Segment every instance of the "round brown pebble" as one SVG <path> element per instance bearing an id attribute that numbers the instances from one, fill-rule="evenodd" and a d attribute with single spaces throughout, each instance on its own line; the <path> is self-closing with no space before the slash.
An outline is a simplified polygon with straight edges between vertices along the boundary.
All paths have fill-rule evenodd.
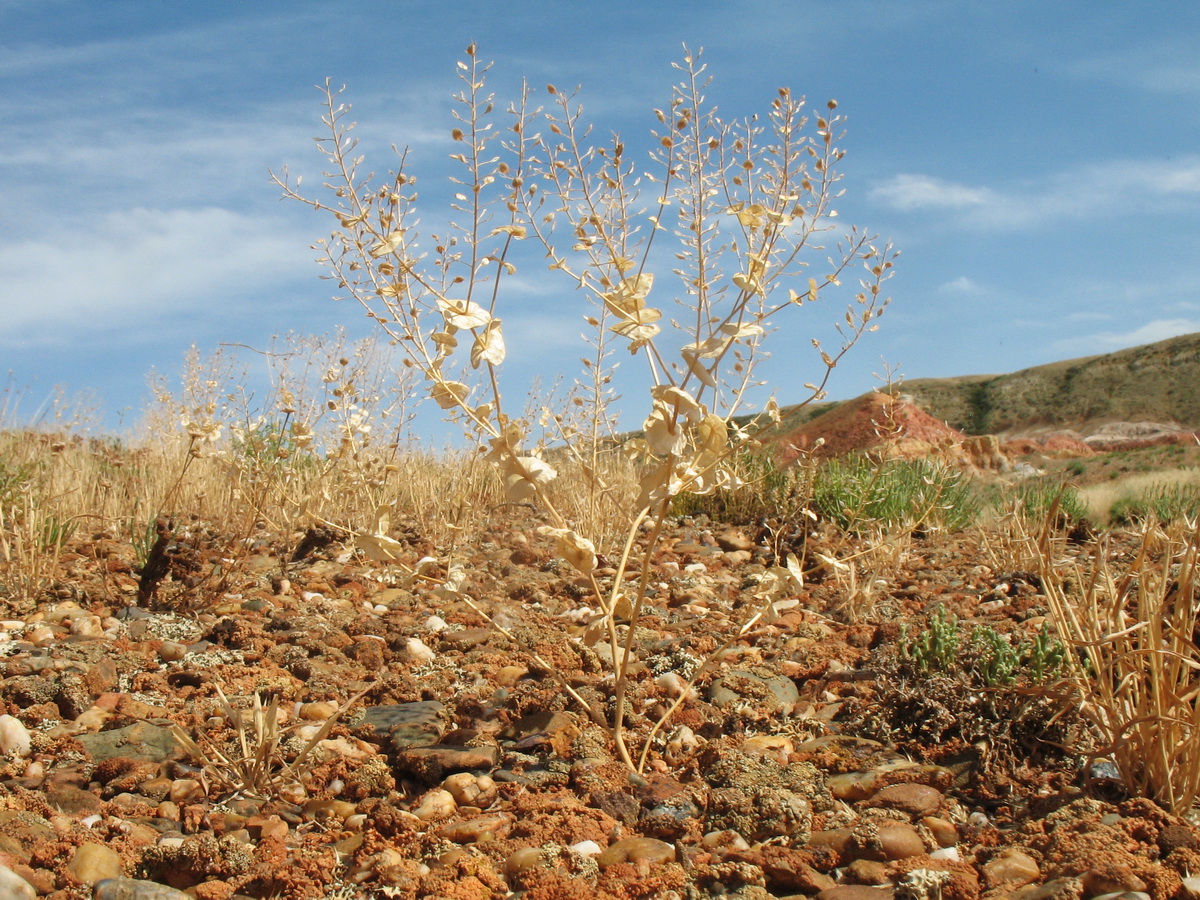
<path id="1" fill-rule="evenodd" d="M 914 817 L 931 815 L 940 809 L 944 800 L 943 794 L 934 788 L 919 783 L 897 783 L 882 788 L 864 802 L 864 806 L 871 808 L 883 808 L 897 810 Z"/>
<path id="2" fill-rule="evenodd" d="M 982 870 L 984 884 L 988 889 L 1006 885 L 1018 887 L 1036 882 L 1041 876 L 1038 864 L 1032 857 L 1020 850 L 1009 848 L 1001 852 L 983 865 Z"/>
<path id="3" fill-rule="evenodd" d="M 658 864 L 674 860 L 675 851 L 672 845 L 658 839 L 642 837 L 632 837 L 618 840 L 600 853 L 596 860 L 601 869 L 617 864 L 626 862 Z"/>

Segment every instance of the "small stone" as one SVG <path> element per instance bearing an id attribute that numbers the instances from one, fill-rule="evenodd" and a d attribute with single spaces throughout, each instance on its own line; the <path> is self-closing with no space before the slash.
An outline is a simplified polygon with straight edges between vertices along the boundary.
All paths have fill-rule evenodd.
<path id="1" fill-rule="evenodd" d="M 1079 900 L 1083 896 L 1081 880 L 1076 877 L 1063 877 L 1048 881 L 1043 884 L 1029 887 L 1019 892 L 1016 896 L 1021 900 Z"/>
<path id="2" fill-rule="evenodd" d="M 1106 894 L 1115 894 L 1125 892 L 1142 892 L 1146 890 L 1146 883 L 1135 875 L 1128 864 L 1110 862 L 1100 864 L 1085 872 L 1080 876 L 1085 896 L 1094 897 Z"/>
<path id="3" fill-rule="evenodd" d="M 35 900 L 36 892 L 33 886 L 7 867 L 0 865 L 0 896 L 7 900 Z"/>
<path id="4" fill-rule="evenodd" d="M 709 689 L 710 700 L 715 706 L 724 707 L 747 701 L 756 703 L 766 712 L 790 712 L 800 700 L 799 690 L 792 679 L 779 674 L 758 673 L 742 669 L 734 669 L 714 680 Z"/>
<path id="5" fill-rule="evenodd" d="M 104 636 L 103 624 L 98 616 L 92 615 L 78 615 L 72 619 L 70 626 L 71 635 L 98 638 Z"/>
<path id="6" fill-rule="evenodd" d="M 886 786 L 878 791 L 863 804 L 869 808 L 882 808 L 898 810 L 912 816 L 927 816 L 939 810 L 944 800 L 942 793 L 934 788 L 919 783 L 899 783 Z"/>
<path id="7" fill-rule="evenodd" d="M 914 827 L 905 823 L 888 821 L 865 828 L 860 827 L 853 829 L 847 852 L 850 859 L 868 859 L 882 861 L 895 861 L 924 854 L 926 850 L 922 839 Z"/>
<path id="8" fill-rule="evenodd" d="M 31 734 L 21 721 L 12 715 L 0 715 L 0 754 L 25 758 L 29 756 L 31 751 Z"/>
<path id="9" fill-rule="evenodd" d="M 519 880 L 523 873 L 539 868 L 543 868 L 547 866 L 545 855 L 541 847 L 524 847 L 515 851 L 507 857 L 503 868 L 505 876 L 511 880 Z"/>
<path id="10" fill-rule="evenodd" d="M 642 837 L 630 837 L 616 841 L 598 855 L 597 861 L 601 869 L 621 863 L 627 862 L 650 865 L 661 864 L 675 859 L 675 851 L 672 845 L 658 839 Z"/>
<path id="11" fill-rule="evenodd" d="M 201 799 L 206 795 L 201 782 L 195 779 L 182 778 L 172 781 L 168 796 L 171 801 L 179 805 L 183 805 Z"/>
<path id="12" fill-rule="evenodd" d="M 1036 882 L 1041 876 L 1038 864 L 1031 856 L 1019 850 L 1010 848 L 1003 851 L 984 864 L 981 872 L 985 886 L 989 888 L 994 888 L 1004 885 L 1019 887 Z"/>
<path id="13" fill-rule="evenodd" d="M 885 862 L 872 860 L 860 859 L 852 862 L 846 869 L 847 879 L 852 883 L 862 885 L 884 886 L 890 884 L 890 878 L 888 872 L 889 867 Z"/>
<path id="14" fill-rule="evenodd" d="M 812 848 L 824 848 L 834 851 L 840 858 L 845 858 L 849 852 L 853 835 L 852 830 L 848 828 L 812 832 L 808 837 L 806 845 Z"/>
<path id="15" fill-rule="evenodd" d="M 528 668 L 523 666 L 510 665 L 501 667 L 497 672 L 495 678 L 498 685 L 504 687 L 511 687 L 517 683 L 523 677 L 528 674 Z"/>
<path id="16" fill-rule="evenodd" d="M 305 721 L 314 722 L 324 722 L 337 713 L 339 708 L 338 704 L 332 701 L 319 701 L 300 704 L 299 718 Z"/>
<path id="17" fill-rule="evenodd" d="M 457 805 L 454 797 L 448 790 L 436 789 L 425 794 L 421 801 L 412 811 L 413 815 L 426 822 L 448 817 L 456 811 Z"/>
<path id="18" fill-rule="evenodd" d="M 438 829 L 437 834 L 441 837 L 456 843 L 478 843 L 505 837 L 511 829 L 516 817 L 510 813 L 505 812 L 478 816 L 463 822 L 450 824 Z"/>
<path id="19" fill-rule="evenodd" d="M 406 640 L 404 652 L 405 656 L 412 660 L 422 664 L 431 662 L 436 657 L 436 653 L 419 639 L 414 637 Z"/>
<path id="20" fill-rule="evenodd" d="M 935 816 L 925 816 L 920 821 L 922 825 L 928 829 L 940 847 L 952 847 L 958 843 L 959 837 L 957 827 L 951 822 L 943 818 Z"/>
<path id="21" fill-rule="evenodd" d="M 471 773 L 463 772 L 448 776 L 443 782 L 442 787 L 452 795 L 456 803 L 462 806 L 486 807 L 497 796 L 497 788 L 494 779 L 488 775 L 478 775 Z"/>
<path id="22" fill-rule="evenodd" d="M 397 768 L 412 774 L 430 784 L 440 782 L 447 774 L 458 771 L 481 769 L 490 770 L 498 764 L 500 755 L 499 747 L 464 747 L 440 746 L 408 748 L 398 755 Z"/>
<path id="23" fill-rule="evenodd" d="M 121 861 L 118 852 L 105 844 L 89 843 L 79 846 L 66 868 L 79 881 L 91 884 L 107 879 L 113 879 L 121 877 Z"/>
<path id="24" fill-rule="evenodd" d="M 161 642 L 158 653 L 161 659 L 168 662 L 182 660 L 188 653 L 188 647 L 184 643 L 166 640 Z"/>
<path id="25" fill-rule="evenodd" d="M 187 893 L 153 882 L 124 878 L 106 879 L 96 883 L 93 894 L 93 900 L 194 900 Z"/>
<path id="26" fill-rule="evenodd" d="M 179 748 L 171 729 L 142 722 L 138 722 L 122 728 L 91 734 L 78 735 L 77 739 L 86 749 L 95 763 L 118 756 L 162 762 L 179 753 Z"/>
<path id="27" fill-rule="evenodd" d="M 816 900 L 892 900 L 895 894 L 892 890 L 873 886 L 846 884 L 823 890 L 816 894 Z"/>
<path id="28" fill-rule="evenodd" d="M 380 737 L 386 736 L 391 747 L 398 751 L 409 747 L 436 744 L 444 732 L 445 727 L 442 719 L 443 705 L 436 701 L 421 701 L 408 703 L 384 705 L 366 708 L 359 723 L 370 727 Z"/>

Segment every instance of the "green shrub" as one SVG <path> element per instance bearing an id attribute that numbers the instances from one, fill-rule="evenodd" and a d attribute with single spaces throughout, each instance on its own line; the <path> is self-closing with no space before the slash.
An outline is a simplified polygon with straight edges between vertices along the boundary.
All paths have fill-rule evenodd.
<path id="1" fill-rule="evenodd" d="M 1040 524 L 1050 513 L 1052 507 L 1056 507 L 1059 524 L 1067 525 L 1085 521 L 1088 513 L 1086 502 L 1075 487 L 1060 481 L 1047 479 L 1036 479 L 1022 482 L 999 495 L 997 505 L 1003 507 L 1015 506 L 1017 512 L 1027 523 Z"/>
<path id="2" fill-rule="evenodd" d="M 859 456 L 827 461 L 818 468 L 813 489 L 813 509 L 846 530 L 860 533 L 871 530 L 920 529 L 940 528 L 950 531 L 960 530 L 972 524 L 979 512 L 980 503 L 967 475 L 941 464 L 924 460 L 889 460 L 881 463 Z"/>
<path id="3" fill-rule="evenodd" d="M 1114 502 L 1110 510 L 1110 520 L 1116 524 L 1127 525 L 1152 517 L 1163 524 L 1188 519 L 1194 519 L 1200 516 L 1200 484 L 1156 484 L 1138 497 L 1122 497 Z"/>

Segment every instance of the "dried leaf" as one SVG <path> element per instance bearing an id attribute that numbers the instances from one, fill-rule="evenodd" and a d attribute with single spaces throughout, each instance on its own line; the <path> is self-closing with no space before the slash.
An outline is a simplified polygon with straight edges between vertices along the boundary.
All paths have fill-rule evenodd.
<path id="1" fill-rule="evenodd" d="M 379 258 L 393 252 L 403 243 L 404 229 L 399 229 L 390 233 L 378 243 L 372 246 L 369 250 L 369 255 L 373 258 Z"/>
<path id="2" fill-rule="evenodd" d="M 491 315 L 481 306 L 473 301 L 467 300 L 450 300 L 438 298 L 437 303 L 447 324 L 455 328 L 468 329 L 484 326 L 491 320 Z"/>
<path id="3" fill-rule="evenodd" d="M 446 381 L 435 383 L 431 389 L 431 397 L 441 409 L 452 409 L 464 405 L 469 392 L 468 386 L 459 382 Z"/>
<path id="4" fill-rule="evenodd" d="M 558 553 L 577 570 L 584 574 L 590 574 L 597 568 L 597 557 L 594 544 L 589 540 L 582 537 L 570 529 L 542 526 L 537 529 L 538 533 L 551 536 L 556 539 Z"/>
<path id="5" fill-rule="evenodd" d="M 506 348 L 501 329 L 501 319 L 492 319 L 486 326 L 482 332 L 477 335 L 471 351 L 471 366 L 476 369 L 483 361 L 493 365 L 500 365 L 504 361 L 506 354 Z"/>

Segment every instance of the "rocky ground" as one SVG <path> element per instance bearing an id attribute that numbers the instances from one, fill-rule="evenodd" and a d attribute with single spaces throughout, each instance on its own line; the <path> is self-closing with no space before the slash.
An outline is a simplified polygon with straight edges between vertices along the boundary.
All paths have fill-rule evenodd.
<path id="1" fill-rule="evenodd" d="M 654 741 L 645 773 L 633 776 L 614 757 L 608 735 L 564 692 L 560 676 L 597 710 L 611 714 L 611 672 L 603 653 L 581 641 L 593 618 L 585 591 L 528 514 L 514 513 L 458 552 L 469 578 L 463 588 L 513 639 L 434 582 L 396 586 L 385 566 L 351 556 L 326 534 L 300 544 L 265 534 L 244 550 L 195 521 L 163 550 L 154 578 L 140 578 L 131 546 L 104 534 L 73 542 L 51 596 L 0 608 L 0 750 L 0 898 L 235 898 L 410 897 L 623 900 L 627 898 L 818 897 L 822 900 L 1170 898 L 1200 896 L 1200 832 L 1148 800 L 1122 796 L 1110 767 L 1077 754 L 1087 729 L 1049 680 L 987 690 L 962 673 L 920 674 L 899 651 L 939 607 L 1013 638 L 1036 633 L 1045 615 L 1036 577 L 986 556 L 976 534 L 919 537 L 900 555 L 870 607 L 846 609 L 846 583 L 818 571 L 780 619 L 732 646 Z M 744 617 L 756 579 L 774 559 L 771 529 L 727 529 L 701 518 L 679 522 L 653 561 L 655 593 L 640 625 L 634 690 L 629 698 L 631 743 L 640 747 L 652 718 L 677 696 L 691 670 Z M 412 539 L 412 562 L 429 550 Z"/>

